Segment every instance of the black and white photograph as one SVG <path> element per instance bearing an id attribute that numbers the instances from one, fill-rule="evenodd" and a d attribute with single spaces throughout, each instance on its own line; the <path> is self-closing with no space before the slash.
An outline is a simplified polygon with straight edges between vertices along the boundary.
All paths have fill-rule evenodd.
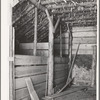
<path id="1" fill-rule="evenodd" d="M 9 73 L 9 89 L 8 87 L 9 95 L 8 100 L 100 100 L 97 98 L 98 76 L 98 37 L 98 5 L 99 0 L 8 0 L 9 4 L 9 33 L 8 31 L 9 38 L 6 38 L 10 41 L 8 42 L 9 46 L 9 54 L 8 58 L 9 65 L 4 68 L 8 67 L 10 70 L 6 69 L 7 73 Z"/>

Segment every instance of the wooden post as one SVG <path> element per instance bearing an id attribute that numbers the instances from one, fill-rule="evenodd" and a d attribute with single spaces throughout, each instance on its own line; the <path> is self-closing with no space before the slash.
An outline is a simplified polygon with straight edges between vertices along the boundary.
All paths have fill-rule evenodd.
<path id="1" fill-rule="evenodd" d="M 60 57 L 62 57 L 62 35 L 61 24 L 60 27 Z"/>
<path id="2" fill-rule="evenodd" d="M 60 21 L 60 17 L 59 17 L 55 25 L 54 30 L 54 34 L 58 26 Z"/>
<path id="3" fill-rule="evenodd" d="M 96 84 L 96 69 L 97 57 L 96 58 L 97 54 L 97 49 L 96 44 L 94 47 L 93 45 L 93 50 L 92 63 L 92 69 L 91 82 L 91 87 L 94 87 Z"/>
<path id="4" fill-rule="evenodd" d="M 68 27 L 69 41 L 68 39 L 69 43 L 68 42 L 69 47 L 68 45 L 69 52 L 68 50 L 69 58 L 69 69 L 71 67 L 72 59 L 72 35 L 69 24 L 67 25 Z"/>
<path id="5" fill-rule="evenodd" d="M 53 52 L 54 42 L 54 36 L 53 31 L 54 33 L 53 25 L 52 21 L 48 12 L 48 10 L 46 10 L 47 17 L 49 22 L 49 53 L 48 66 L 48 95 L 52 95 L 54 93 L 53 88 L 53 76 L 54 72 L 53 74 L 54 70 L 53 72 L 54 68 L 54 59 L 53 55 L 55 54 L 53 54 L 54 50 Z"/>
<path id="6" fill-rule="evenodd" d="M 46 7 L 44 7 L 35 0 L 30 0 L 32 4 L 33 3 L 37 8 L 41 9 L 41 10 L 46 12 L 49 23 L 49 53 L 48 66 L 48 72 L 49 70 L 48 75 L 48 95 L 49 95 L 53 94 L 54 90 L 53 92 L 53 71 L 54 69 L 53 70 L 54 64 L 54 58 L 53 57 L 54 53 L 53 55 L 54 50 L 53 52 L 54 41 L 54 37 L 53 32 L 54 34 L 54 29 L 53 25 L 52 20 L 50 17 L 49 13 Z"/>
<path id="7" fill-rule="evenodd" d="M 34 22 L 35 20 L 34 27 L 34 49 L 33 53 L 36 57 L 37 47 L 37 8 L 35 8 L 35 18 Z"/>
<path id="8" fill-rule="evenodd" d="M 9 57 L 10 57 L 9 61 L 10 59 L 9 64 L 9 82 L 10 80 L 9 87 L 9 91 L 10 89 L 9 94 L 9 100 L 15 100 L 15 82 L 13 81 L 15 81 L 14 77 L 15 79 L 14 72 L 14 43 L 15 45 L 14 41 L 15 41 L 14 35 L 15 31 L 14 33 L 14 28 L 12 28 L 12 3 L 11 1 L 10 8 L 10 13 L 9 26 L 10 24 L 9 29 Z"/>

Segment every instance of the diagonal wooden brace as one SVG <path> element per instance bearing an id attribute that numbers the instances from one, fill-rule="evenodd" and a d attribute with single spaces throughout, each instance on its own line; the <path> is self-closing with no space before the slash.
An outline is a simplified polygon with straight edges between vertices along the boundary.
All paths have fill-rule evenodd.
<path id="1" fill-rule="evenodd" d="M 34 88 L 30 77 L 26 78 L 25 77 L 26 84 L 31 98 L 31 100 L 39 100 L 39 98 Z"/>

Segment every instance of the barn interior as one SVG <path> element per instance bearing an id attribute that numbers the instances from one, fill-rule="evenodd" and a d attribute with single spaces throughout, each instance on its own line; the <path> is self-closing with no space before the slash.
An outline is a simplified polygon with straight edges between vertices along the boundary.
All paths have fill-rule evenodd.
<path id="1" fill-rule="evenodd" d="M 14 55 L 14 62 L 11 66 L 13 72 L 11 78 L 12 89 L 11 96 L 12 100 L 96 100 L 96 70 L 97 62 L 96 58 L 97 52 L 97 1 L 95 0 L 20 0 L 12 9 L 12 22 L 13 30 L 11 39 L 15 42 L 11 42 Z"/>

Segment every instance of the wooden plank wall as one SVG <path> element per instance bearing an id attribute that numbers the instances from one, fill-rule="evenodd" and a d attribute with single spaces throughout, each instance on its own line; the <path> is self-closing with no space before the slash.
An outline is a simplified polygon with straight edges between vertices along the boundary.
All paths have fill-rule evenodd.
<path id="1" fill-rule="evenodd" d="M 28 55 L 33 55 L 33 51 L 34 47 L 33 48 L 33 43 L 20 43 L 19 52 L 20 50 L 19 54 Z M 37 56 L 46 56 L 47 58 L 48 54 L 48 43 L 37 43 Z"/>
<path id="2" fill-rule="evenodd" d="M 97 39 L 96 40 L 97 36 L 97 31 L 96 27 L 74 27 L 72 33 L 73 31 L 73 40 L 72 53 L 75 54 L 78 44 L 78 43 L 82 43 L 81 44 L 79 48 L 78 54 L 84 55 L 91 54 L 93 53 L 92 46 L 95 45 L 96 45 Z M 32 55 L 33 51 L 33 43 L 21 43 L 20 46 L 20 54 L 31 55 Z M 42 56 L 48 56 L 48 43 L 38 43 L 37 46 L 37 55 Z M 63 55 L 69 54 L 68 53 L 68 33 L 63 33 L 62 36 L 62 50 L 63 52 L 62 51 Z M 54 54 L 59 56 L 60 54 L 60 37 L 57 38 L 56 40 L 55 38 L 54 52 L 55 50 Z"/>
<path id="3" fill-rule="evenodd" d="M 26 77 L 30 77 L 33 83 L 33 85 L 40 99 L 41 100 L 41 99 L 45 94 L 46 82 L 47 68 L 48 58 L 46 57 L 35 56 L 21 55 L 16 55 L 15 58 L 15 81 L 16 85 L 15 88 L 16 100 L 31 100 L 29 94 L 28 90 L 26 86 L 25 79 Z M 67 58 L 65 58 L 55 57 L 54 62 L 55 62 L 54 71 L 54 83 L 55 91 L 57 91 L 64 86 L 64 85 L 66 81 L 68 69 L 67 65 L 68 61 Z"/>
<path id="4" fill-rule="evenodd" d="M 92 47 L 94 45 L 96 45 L 97 39 L 96 40 L 97 36 L 97 31 L 96 27 L 73 27 L 72 33 L 73 35 L 73 41 L 72 45 L 73 43 L 72 50 L 73 48 L 72 53 L 75 54 L 77 48 L 79 43 L 81 43 L 80 47 L 79 48 L 78 54 L 87 54 L 85 55 L 90 54 L 94 53 L 93 52 Z M 62 42 L 63 44 L 62 43 L 63 54 L 68 54 L 68 33 L 63 33 L 62 36 Z M 54 50 L 59 52 L 60 46 L 59 47 L 60 39 L 61 38 L 57 38 L 56 40 L 55 38 L 55 49 L 57 50 Z"/>

